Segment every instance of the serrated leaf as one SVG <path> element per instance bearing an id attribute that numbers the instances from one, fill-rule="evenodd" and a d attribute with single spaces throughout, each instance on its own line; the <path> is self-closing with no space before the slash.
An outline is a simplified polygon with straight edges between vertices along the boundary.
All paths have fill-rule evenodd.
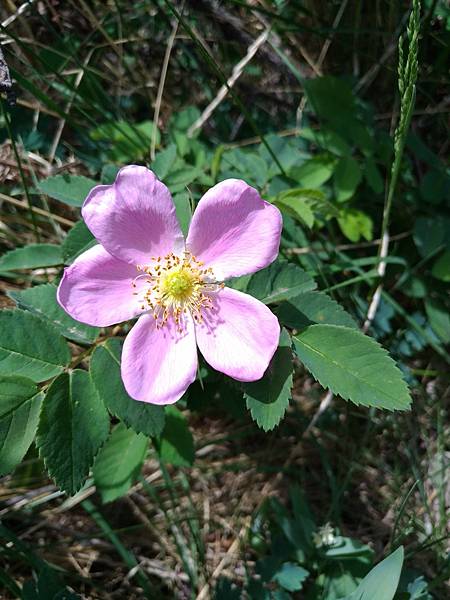
<path id="1" fill-rule="evenodd" d="M 298 266 L 291 263 L 280 261 L 276 261 L 272 264 L 251 276 L 247 284 L 245 291 L 266 304 L 278 302 L 297 296 L 301 293 L 315 289 L 316 284 L 310 276 Z"/>
<path id="2" fill-rule="evenodd" d="M 87 372 L 79 369 L 60 375 L 49 387 L 43 403 L 38 426 L 37 446 L 50 476 L 61 489 L 71 495 L 79 490 L 87 476 L 97 453 L 109 434 L 109 417 L 105 407 L 99 399 Z"/>
<path id="3" fill-rule="evenodd" d="M 30 245 L 12 250 L 4 254 L 0 260 L 0 271 L 8 271 L 26 269 L 32 269 L 48 267 L 59 265 L 63 263 L 61 247 L 53 244 L 30 244 Z"/>
<path id="4" fill-rule="evenodd" d="M 191 219 L 192 219 L 192 211 L 189 194 L 186 192 L 181 192 L 174 195 L 173 200 L 175 206 L 177 218 L 180 225 L 182 231 L 185 236 L 187 236 Z"/>
<path id="5" fill-rule="evenodd" d="M 0 376 L 0 477 L 11 471 L 21 462 L 34 438 L 38 422 L 39 412 L 43 396 L 32 381 L 24 377 L 12 376 Z"/>
<path id="6" fill-rule="evenodd" d="M 98 336 L 100 329 L 96 327 L 91 327 L 73 319 L 61 308 L 56 299 L 56 286 L 49 284 L 45 284 L 18 291 L 12 291 L 7 294 L 17 303 L 20 308 L 26 309 L 34 313 L 43 319 L 51 322 L 63 336 L 78 343 L 88 344 L 94 342 Z"/>
<path id="7" fill-rule="evenodd" d="M 176 466 L 190 466 L 193 464 L 195 455 L 193 438 L 187 421 L 183 414 L 174 406 L 170 405 L 166 407 L 166 423 L 160 439 L 160 447 L 159 451 L 162 462 Z"/>
<path id="8" fill-rule="evenodd" d="M 334 393 L 357 404 L 380 408 L 404 410 L 408 408 L 411 401 L 408 389 L 400 371 L 384 349 L 373 339 L 356 330 L 341 326 L 316 324 L 309 326 L 293 337 L 298 358 L 319 382 Z"/>
<path id="9" fill-rule="evenodd" d="M 39 182 L 38 186 L 40 191 L 46 194 L 52 198 L 63 202 L 68 205 L 76 207 L 81 207 L 88 194 L 93 187 L 98 185 L 96 181 L 81 175 L 62 174 L 47 178 Z"/>
<path id="10" fill-rule="evenodd" d="M 0 311 L 0 374 L 8 375 L 12 373 L 30 378 L 36 382 L 44 381 L 60 373 L 70 360 L 70 354 L 68 346 L 55 327 L 39 318 L 31 313 L 16 309 Z"/>
<path id="11" fill-rule="evenodd" d="M 276 427 L 284 415 L 289 403 L 293 381 L 293 369 L 291 343 L 290 335 L 284 329 L 281 334 L 279 346 L 269 366 L 262 379 L 244 385 L 246 405 L 255 421 L 264 431 L 268 431 Z"/>
<path id="12" fill-rule="evenodd" d="M 292 592 L 301 590 L 303 586 L 303 583 L 309 575 L 309 572 L 295 563 L 287 562 L 282 564 L 273 577 L 272 580 L 277 582 L 282 587 L 286 590 Z"/>
<path id="13" fill-rule="evenodd" d="M 343 202 L 350 199 L 354 194 L 361 181 L 362 177 L 361 169 L 358 162 L 351 156 L 344 156 L 339 159 L 334 172 L 334 185 L 336 200 L 339 202 Z"/>
<path id="14" fill-rule="evenodd" d="M 342 232 L 351 242 L 358 242 L 361 236 L 365 238 L 368 242 L 373 239 L 373 223 L 371 218 L 363 212 L 356 209 L 345 209 L 341 211 L 338 221 L 339 226 Z"/>
<path id="15" fill-rule="evenodd" d="M 304 188 L 317 188 L 327 181 L 332 176 L 336 163 L 336 159 L 332 156 L 328 154 L 321 154 L 307 160 L 299 166 L 294 166 L 289 170 L 288 175 L 297 182 Z"/>
<path id="16" fill-rule="evenodd" d="M 434 300 L 425 300 L 425 309 L 431 326 L 433 330 L 440 338 L 446 344 L 450 343 L 450 315 L 445 306 Z"/>
<path id="17" fill-rule="evenodd" d="M 83 221 L 79 221 L 71 229 L 64 240 L 61 247 L 64 264 L 69 265 L 81 254 L 96 244 L 97 242 L 92 234 Z"/>
<path id="18" fill-rule="evenodd" d="M 164 180 L 167 176 L 172 168 L 177 155 L 177 150 L 175 144 L 170 144 L 167 148 L 157 153 L 154 160 L 151 164 L 151 169 L 155 172 L 159 179 Z"/>
<path id="19" fill-rule="evenodd" d="M 446 250 L 435 262 L 431 272 L 434 277 L 442 281 L 446 282 L 450 282 L 450 250 Z"/>
<path id="20" fill-rule="evenodd" d="M 131 398 L 127 393 L 123 385 L 120 373 L 120 362 L 122 347 L 120 340 L 115 338 L 106 340 L 106 343 L 97 347 L 91 359 L 90 370 L 91 377 L 98 394 L 110 412 L 121 420 L 135 431 L 150 436 L 158 436 L 164 428 L 165 416 L 163 407 L 137 401 Z"/>
<path id="21" fill-rule="evenodd" d="M 371 570 L 360 583 L 355 591 L 344 599 L 340 600 L 393 600 L 398 586 L 403 563 L 404 554 L 403 547 L 399 548 Z"/>
<path id="22" fill-rule="evenodd" d="M 314 214 L 306 198 L 299 194 L 295 196 L 293 195 L 288 195 L 281 193 L 273 203 L 283 212 L 285 212 L 298 220 L 310 228 L 314 225 Z"/>
<path id="23" fill-rule="evenodd" d="M 110 502 L 126 494 L 140 472 L 148 447 L 148 438 L 141 434 L 137 434 L 120 422 L 114 429 L 97 456 L 93 469 L 94 481 L 104 503 Z"/>
<path id="24" fill-rule="evenodd" d="M 323 292 L 315 291 L 311 291 L 300 295 L 280 304 L 276 311 L 277 316 L 282 324 L 288 327 L 298 329 L 302 329 L 314 323 L 321 323 L 339 325 L 357 329 L 358 327 L 353 318 L 336 302 Z"/>
<path id="25" fill-rule="evenodd" d="M 94 140 L 104 140 L 107 144 L 106 153 L 110 160 L 121 164 L 125 164 L 130 161 L 143 158 L 148 151 L 151 137 L 154 133 L 154 125 L 152 121 L 148 120 L 132 124 L 124 120 L 118 120 L 105 123 L 94 129 L 89 132 L 90 137 Z M 156 128 L 156 144 L 159 145 L 160 141 L 160 134 L 158 128 Z"/>

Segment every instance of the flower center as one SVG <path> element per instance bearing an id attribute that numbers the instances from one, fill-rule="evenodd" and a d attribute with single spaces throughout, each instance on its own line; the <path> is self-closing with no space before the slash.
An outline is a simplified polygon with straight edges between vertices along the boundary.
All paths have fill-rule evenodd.
<path id="1" fill-rule="evenodd" d="M 178 331 L 182 332 L 182 314 L 190 312 L 195 322 L 202 323 L 204 311 L 213 309 L 211 294 L 221 289 L 225 285 L 216 281 L 211 268 L 204 268 L 203 263 L 199 261 L 190 253 L 185 251 L 182 256 L 177 256 L 171 253 L 163 257 L 152 258 L 150 265 L 136 267 L 142 273 L 133 280 L 132 286 L 136 288 L 136 280 L 144 276 L 146 284 L 142 297 L 140 298 L 142 310 L 151 310 L 157 323 L 157 329 L 162 327 L 172 318 Z M 140 292 L 134 291 L 135 296 Z"/>

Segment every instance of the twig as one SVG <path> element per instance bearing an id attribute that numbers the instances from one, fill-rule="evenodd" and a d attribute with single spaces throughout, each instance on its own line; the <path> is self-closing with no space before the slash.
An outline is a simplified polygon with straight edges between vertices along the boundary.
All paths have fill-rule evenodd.
<path id="1" fill-rule="evenodd" d="M 35 1 L 36 0 L 26 0 L 23 4 L 19 6 L 15 13 L 11 15 L 0 24 L 0 26 L 2 29 L 7 27 L 13 22 L 22 14 L 26 11 L 26 9 L 32 5 Z"/>
<path id="2" fill-rule="evenodd" d="M 224 99 L 230 90 L 242 74 L 245 67 L 255 55 L 260 47 L 266 42 L 271 29 L 266 29 L 248 48 L 246 56 L 233 67 L 232 74 L 225 84 L 221 86 L 216 96 L 212 101 L 205 109 L 200 117 L 192 124 L 187 133 L 188 137 L 192 137 L 195 131 L 202 127 L 203 125 L 209 118 L 217 107 Z"/>
<path id="3" fill-rule="evenodd" d="M 34 206 L 29 207 L 26 203 L 6 195 L 0 192 L 0 199 L 5 201 L 16 206 L 25 210 L 30 210 L 34 213 L 48 218 L 52 217 L 56 221 L 64 225 L 71 227 L 76 223 L 63 217 L 57 215 L 51 214 L 47 211 Z"/>
<path id="4" fill-rule="evenodd" d="M 178 20 L 175 20 L 174 24 L 173 24 L 171 33 L 168 40 L 164 58 L 158 88 L 153 121 L 153 126 L 150 150 L 150 157 L 153 162 L 155 158 L 156 141 L 158 126 L 159 116 L 163 93 L 170 57 L 178 29 Z"/>

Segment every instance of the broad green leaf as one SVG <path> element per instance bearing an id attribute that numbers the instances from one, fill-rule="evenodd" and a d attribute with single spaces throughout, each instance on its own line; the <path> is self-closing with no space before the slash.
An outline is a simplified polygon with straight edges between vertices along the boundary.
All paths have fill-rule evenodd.
<path id="1" fill-rule="evenodd" d="M 371 241 L 373 238 L 373 224 L 372 220 L 368 215 L 357 209 L 346 209 L 342 210 L 338 219 L 338 223 L 342 232 L 350 241 L 355 242 L 359 241 L 360 237 L 364 237 L 367 241 Z"/>
<path id="2" fill-rule="evenodd" d="M 39 190 L 54 199 L 61 201 L 68 205 L 76 207 L 81 207 L 88 194 L 93 187 L 98 185 L 96 181 L 80 175 L 62 174 L 50 177 L 39 182 Z"/>
<path id="3" fill-rule="evenodd" d="M 313 158 L 307 160 L 299 166 L 295 166 L 290 169 L 288 175 L 295 181 L 299 183 L 302 188 L 315 188 L 320 186 L 328 180 L 332 176 L 336 162 L 335 158 L 328 154 L 314 156 Z"/>
<path id="4" fill-rule="evenodd" d="M 325 127 L 321 127 L 320 129 L 302 128 L 299 133 L 299 137 L 302 137 L 312 142 L 316 145 L 339 156 L 349 155 L 351 152 L 351 147 L 339 134 Z"/>
<path id="5" fill-rule="evenodd" d="M 60 246 L 51 244 L 30 244 L 30 245 L 10 251 L 3 255 L 0 261 L 0 271 L 8 271 L 24 269 L 33 269 L 54 266 L 62 264 L 63 260 Z"/>
<path id="6" fill-rule="evenodd" d="M 192 215 L 192 211 L 190 199 L 188 192 L 181 192 L 173 196 L 173 201 L 175 205 L 177 218 L 180 224 L 181 229 L 184 235 L 187 236 Z"/>
<path id="7" fill-rule="evenodd" d="M 91 359 L 90 368 L 90 374 L 95 387 L 101 399 L 110 412 L 121 420 L 135 431 L 150 436 L 158 436 L 163 429 L 165 419 L 163 407 L 137 401 L 131 398 L 127 393 L 123 385 L 120 373 L 120 360 L 122 348 L 121 342 L 116 338 L 110 338 L 104 344 L 97 347 Z"/>
<path id="8" fill-rule="evenodd" d="M 351 198 L 354 194 L 362 178 L 361 170 L 358 162 L 351 156 L 343 156 L 337 163 L 334 173 L 334 183 L 335 195 L 338 202 L 343 202 Z"/>
<path id="9" fill-rule="evenodd" d="M 371 189 L 377 194 L 381 194 L 384 188 L 384 183 L 382 177 L 378 168 L 375 162 L 372 158 L 367 158 L 365 164 L 365 170 L 364 172 L 365 178 Z"/>
<path id="10" fill-rule="evenodd" d="M 83 221 L 78 221 L 68 233 L 62 244 L 62 255 L 64 262 L 64 264 L 69 265 L 81 254 L 93 246 L 97 243 L 94 237 Z"/>
<path id="11" fill-rule="evenodd" d="M 166 423 L 160 439 L 160 457 L 162 462 L 176 466 L 190 466 L 194 463 L 195 454 L 193 438 L 186 419 L 184 415 L 174 406 L 170 405 L 166 407 Z"/>
<path id="12" fill-rule="evenodd" d="M 316 288 L 316 284 L 310 276 L 298 266 L 288 262 L 280 261 L 276 261 L 266 268 L 256 273 L 250 277 L 245 289 L 246 292 L 252 295 L 266 304 L 278 302 L 294 297 L 301 293 L 312 290 Z"/>
<path id="13" fill-rule="evenodd" d="M 43 319 L 51 322 L 63 336 L 78 343 L 87 344 L 94 342 L 99 334 L 99 328 L 89 326 L 73 319 L 61 308 L 56 299 L 56 286 L 49 284 L 45 284 L 18 291 L 13 291 L 8 294 L 17 304 L 21 308 L 29 310 Z"/>
<path id="14" fill-rule="evenodd" d="M 293 198 L 301 198 L 303 202 L 307 204 L 315 214 L 322 216 L 339 216 L 339 211 L 337 207 L 326 199 L 326 195 L 321 190 L 302 188 L 296 188 L 288 190 L 279 193 L 277 197 L 277 202 L 279 198 L 282 201 Z"/>
<path id="15" fill-rule="evenodd" d="M 16 309 L 0 311 L 0 374 L 8 375 L 12 373 L 30 378 L 36 382 L 44 381 L 60 373 L 70 360 L 69 348 L 55 327 L 39 318 L 31 313 Z"/>
<path id="16" fill-rule="evenodd" d="M 303 83 L 307 97 L 311 105 L 317 116 L 334 124 L 340 124 L 346 121 L 349 127 L 355 119 L 354 116 L 356 112 L 356 103 L 350 85 L 341 79 L 333 76 L 325 76 L 317 78 L 305 79 Z"/>
<path id="17" fill-rule="evenodd" d="M 423 258 L 435 252 L 442 247 L 450 248 L 450 218 L 443 217 L 439 215 L 432 217 L 419 217 L 416 221 L 414 226 L 413 237 L 419 253 Z"/>
<path id="18" fill-rule="evenodd" d="M 450 282 L 450 250 L 446 250 L 435 262 L 432 269 L 432 275 L 436 278 L 442 281 L 446 282 Z"/>
<path id="19" fill-rule="evenodd" d="M 186 191 L 186 187 L 194 181 L 198 179 L 203 172 L 203 170 L 194 166 L 186 165 L 185 166 L 176 170 L 170 172 L 170 173 L 165 179 L 165 183 L 173 194 Z"/>
<path id="20" fill-rule="evenodd" d="M 43 396 L 32 381 L 23 377 L 13 376 L 0 376 L 0 476 L 7 474 L 19 464 L 25 455 L 34 438 L 38 421 L 39 412 Z"/>
<path id="21" fill-rule="evenodd" d="M 433 300 L 425 300 L 425 309 L 431 326 L 434 332 L 441 338 L 444 343 L 450 343 L 450 315 L 448 310 L 438 302 Z"/>
<path id="22" fill-rule="evenodd" d="M 107 144 L 107 149 L 106 154 L 110 160 L 118 163 L 125 164 L 129 161 L 143 158 L 148 153 L 154 129 L 153 121 L 148 120 L 135 124 L 122 120 L 106 123 L 89 132 L 90 137 L 94 140 L 104 140 Z M 156 140 L 157 146 L 160 142 L 160 134 L 158 129 L 156 129 Z"/>
<path id="23" fill-rule="evenodd" d="M 404 554 L 403 547 L 399 547 L 397 550 L 372 569 L 360 583 L 355 591 L 343 600 L 393 600 L 397 589 L 402 569 Z"/>
<path id="24" fill-rule="evenodd" d="M 294 563 L 287 562 L 282 564 L 273 577 L 272 580 L 278 583 L 283 588 L 288 591 L 293 592 L 301 590 L 304 582 L 309 575 L 309 572 L 305 569 Z"/>
<path id="25" fill-rule="evenodd" d="M 273 429 L 283 417 L 289 403 L 293 381 L 293 369 L 291 343 L 290 335 L 284 329 L 281 334 L 279 346 L 262 379 L 244 385 L 246 405 L 257 424 L 265 431 Z"/>
<path id="26" fill-rule="evenodd" d="M 281 192 L 276 198 L 273 203 L 283 212 L 289 214 L 311 229 L 314 223 L 314 214 L 309 202 L 308 201 L 308 196 L 304 194 L 304 190 L 291 190 L 287 192 Z"/>
<path id="27" fill-rule="evenodd" d="M 71 495 L 75 494 L 80 488 L 88 475 L 94 459 L 109 433 L 109 416 L 103 404 L 99 399 L 87 372 L 80 369 L 59 375 L 49 387 L 43 403 L 38 426 L 37 446 L 50 476 L 61 489 Z"/>
<path id="28" fill-rule="evenodd" d="M 156 174 L 160 180 L 164 180 L 170 172 L 173 166 L 177 153 L 175 144 L 171 144 L 166 148 L 156 154 L 155 158 L 151 164 L 151 168 Z"/>
<path id="29" fill-rule="evenodd" d="M 130 488 L 140 471 L 148 448 L 148 438 L 127 428 L 123 423 L 119 423 L 114 429 L 97 456 L 93 469 L 94 481 L 104 503 L 112 501 L 124 495 Z"/>
<path id="30" fill-rule="evenodd" d="M 316 324 L 308 327 L 293 337 L 296 351 L 299 359 L 318 381 L 326 388 L 345 399 L 349 399 L 356 404 L 380 408 L 404 410 L 408 408 L 411 401 L 406 383 L 403 379 L 402 374 L 388 354 L 375 340 L 356 330 L 341 326 Z"/>
<path id="31" fill-rule="evenodd" d="M 336 302 L 323 292 L 315 291 L 311 291 L 292 298 L 287 301 L 280 304 L 276 311 L 277 316 L 282 324 L 288 327 L 298 329 L 302 329 L 314 323 L 321 323 L 345 326 L 352 328 L 357 328 L 358 326 L 351 316 L 345 311 L 341 305 Z"/>

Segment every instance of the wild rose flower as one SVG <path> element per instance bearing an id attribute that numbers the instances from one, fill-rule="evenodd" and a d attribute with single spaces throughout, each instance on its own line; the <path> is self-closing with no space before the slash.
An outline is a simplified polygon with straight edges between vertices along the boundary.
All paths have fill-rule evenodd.
<path id="1" fill-rule="evenodd" d="M 60 304 L 75 320 L 102 327 L 140 317 L 125 339 L 122 353 L 121 374 L 127 392 L 133 399 L 158 404 L 169 404 L 177 401 L 196 378 L 198 360 L 196 345 L 211 367 L 239 381 L 255 381 L 262 377 L 278 345 L 280 329 L 277 319 L 267 307 L 253 297 L 224 286 L 225 279 L 252 273 L 269 265 L 278 254 L 282 222 L 279 210 L 261 199 L 257 191 L 242 180 L 228 179 L 214 186 L 201 199 L 193 216 L 186 242 L 181 231 L 169 189 L 146 167 L 131 165 L 120 170 L 114 184 L 94 186 L 83 204 L 82 217 L 99 243 L 79 256 L 65 271 L 56 295 Z"/>

